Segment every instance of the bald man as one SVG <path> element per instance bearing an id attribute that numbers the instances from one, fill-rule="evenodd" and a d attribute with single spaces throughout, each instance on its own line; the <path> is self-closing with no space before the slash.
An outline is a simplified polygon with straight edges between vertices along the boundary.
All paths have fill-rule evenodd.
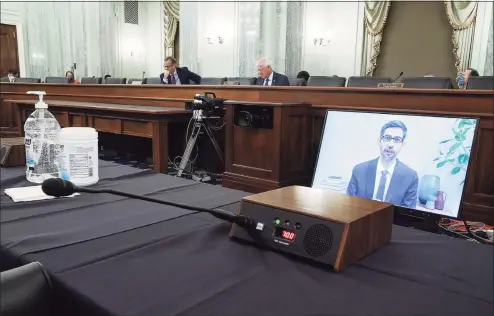
<path id="1" fill-rule="evenodd" d="M 256 85 L 269 86 L 290 86 L 290 84 L 287 76 L 274 72 L 271 66 L 271 62 L 267 58 L 263 57 L 263 58 L 259 59 L 256 65 L 258 70 L 259 76 L 256 81 Z"/>

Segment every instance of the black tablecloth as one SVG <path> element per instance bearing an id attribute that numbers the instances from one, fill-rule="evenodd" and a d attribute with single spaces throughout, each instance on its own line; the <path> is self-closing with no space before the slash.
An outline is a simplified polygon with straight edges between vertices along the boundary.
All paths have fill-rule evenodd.
<path id="1" fill-rule="evenodd" d="M 391 243 L 340 273 L 334 273 L 329 268 L 229 240 L 227 236 L 230 226 L 219 222 L 208 214 L 199 214 L 176 208 L 104 195 L 82 195 L 74 198 L 14 204 L 3 192 L 4 188 L 26 184 L 21 169 L 2 169 L 1 250 L 2 267 L 39 260 L 50 272 L 67 313 L 75 315 L 75 308 L 83 315 L 131 315 L 135 316 L 182 315 L 443 315 L 493 315 L 493 247 L 395 226 Z M 100 162 L 101 181 L 95 187 L 109 187 L 189 204 L 234 209 L 238 200 L 247 193 L 181 179 L 108 163 Z"/>

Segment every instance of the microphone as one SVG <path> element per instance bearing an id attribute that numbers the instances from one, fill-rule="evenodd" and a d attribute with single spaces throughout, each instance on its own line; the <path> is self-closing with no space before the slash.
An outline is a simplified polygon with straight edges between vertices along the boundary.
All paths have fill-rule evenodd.
<path id="1" fill-rule="evenodd" d="M 400 78 L 403 74 L 403 72 L 398 73 L 400 74 L 391 82 L 393 83 Z"/>
<path id="2" fill-rule="evenodd" d="M 241 215 L 237 215 L 223 210 L 198 207 L 191 206 L 179 203 L 166 201 L 119 191 L 108 189 L 94 189 L 76 186 L 72 182 L 57 178 L 46 179 L 42 184 L 42 191 L 47 195 L 55 197 L 60 197 L 69 196 L 77 192 L 97 194 L 105 193 L 141 200 L 160 204 L 173 206 L 193 211 L 208 213 L 219 219 L 238 225 L 246 229 L 252 229 L 256 227 L 256 222 L 251 218 Z"/>

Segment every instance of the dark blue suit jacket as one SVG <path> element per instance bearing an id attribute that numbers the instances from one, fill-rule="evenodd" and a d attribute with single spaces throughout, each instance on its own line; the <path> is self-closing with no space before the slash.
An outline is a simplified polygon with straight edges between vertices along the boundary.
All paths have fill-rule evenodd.
<path id="1" fill-rule="evenodd" d="M 274 72 L 273 73 L 273 82 L 270 84 L 273 86 L 290 86 L 289 80 L 287 76 Z M 264 79 L 260 77 L 258 77 L 257 80 L 256 85 L 264 85 Z"/>
<path id="2" fill-rule="evenodd" d="M 201 77 L 198 75 L 187 69 L 189 68 L 186 67 L 177 67 L 176 70 L 178 76 L 181 84 L 191 84 L 191 81 L 195 83 L 196 84 L 200 84 L 201 82 Z M 165 85 L 163 78 L 165 73 L 161 73 L 160 76 L 160 82 Z M 170 74 L 167 79 L 168 80 L 168 84 L 171 84 L 171 81 Z"/>
<path id="3" fill-rule="evenodd" d="M 418 185 L 419 182 L 417 172 L 398 160 L 397 160 L 395 168 L 384 200 L 396 205 L 411 208 L 416 208 Z M 369 199 L 373 199 L 378 158 L 356 165 L 353 169 L 351 179 L 347 188 L 347 195 L 360 197 Z"/>

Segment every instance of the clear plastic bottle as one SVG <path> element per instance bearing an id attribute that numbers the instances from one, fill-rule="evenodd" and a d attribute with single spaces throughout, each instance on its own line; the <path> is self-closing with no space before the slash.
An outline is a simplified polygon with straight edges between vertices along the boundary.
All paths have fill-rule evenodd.
<path id="1" fill-rule="evenodd" d="M 58 135 L 60 131 L 60 125 L 54 116 L 47 110 L 48 106 L 43 100 L 44 91 L 29 91 L 28 94 L 35 94 L 39 95 L 39 100 L 35 105 L 35 111 L 28 117 L 24 126 L 25 138 L 26 160 L 26 177 L 28 181 L 38 184 L 49 178 L 58 178 L 59 174 L 59 162 Z"/>

